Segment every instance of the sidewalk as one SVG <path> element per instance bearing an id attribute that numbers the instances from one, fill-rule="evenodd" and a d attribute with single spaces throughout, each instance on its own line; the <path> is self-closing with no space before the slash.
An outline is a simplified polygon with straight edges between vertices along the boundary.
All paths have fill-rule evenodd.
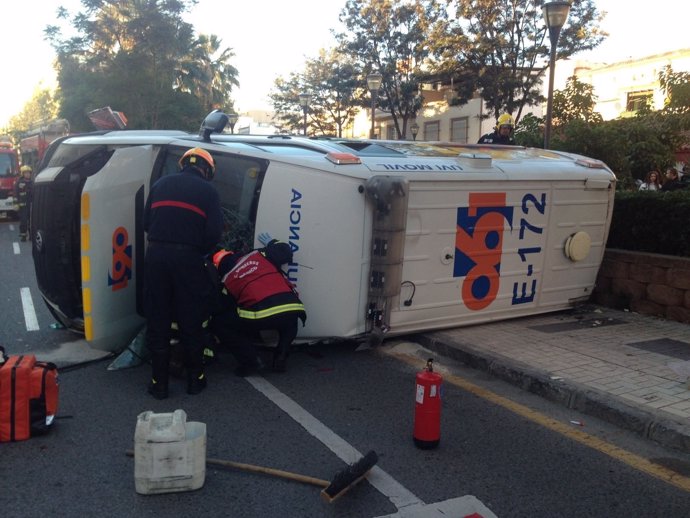
<path id="1" fill-rule="evenodd" d="M 503 379 L 548 399 L 630 430 L 666 446 L 690 453 L 690 325 L 592 305 L 573 310 L 418 335 L 415 339 L 427 348 Z"/>

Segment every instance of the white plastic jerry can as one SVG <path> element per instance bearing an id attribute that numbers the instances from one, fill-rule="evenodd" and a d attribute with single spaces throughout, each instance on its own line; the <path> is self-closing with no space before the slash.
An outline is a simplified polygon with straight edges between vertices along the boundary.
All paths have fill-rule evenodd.
<path id="1" fill-rule="evenodd" d="M 205 478 L 206 440 L 206 424 L 198 422 L 186 422 L 187 416 L 184 410 L 178 409 L 171 413 L 157 413 L 146 411 L 138 415 L 134 439 L 135 479 L 136 492 L 140 494 L 153 494 L 196 490 L 203 486 Z"/>

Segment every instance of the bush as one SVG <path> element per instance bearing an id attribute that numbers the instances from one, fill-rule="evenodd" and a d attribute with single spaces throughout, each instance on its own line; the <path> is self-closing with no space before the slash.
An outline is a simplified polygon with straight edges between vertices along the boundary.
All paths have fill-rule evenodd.
<path id="1" fill-rule="evenodd" d="M 690 258 L 690 187 L 683 190 L 662 193 L 654 192 L 616 192 L 614 209 L 607 247 L 635 251 L 656 253 Z"/>

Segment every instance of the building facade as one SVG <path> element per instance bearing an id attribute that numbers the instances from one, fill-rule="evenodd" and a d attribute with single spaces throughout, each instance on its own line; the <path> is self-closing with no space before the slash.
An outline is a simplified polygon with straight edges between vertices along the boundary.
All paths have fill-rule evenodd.
<path id="1" fill-rule="evenodd" d="M 595 109 L 606 120 L 633 115 L 647 101 L 655 111 L 663 108 L 665 96 L 659 82 L 659 73 L 669 64 L 674 72 L 690 72 L 690 49 L 681 49 L 664 53 L 607 64 L 580 60 L 561 60 L 556 64 L 555 90 L 564 89 L 568 78 L 574 75 L 581 81 L 592 85 L 594 94 L 597 98 Z M 452 106 L 451 100 L 453 93 L 452 85 L 436 83 L 422 85 L 421 94 L 424 98 L 424 105 L 415 121 L 408 121 L 407 139 L 414 139 L 410 129 L 411 122 L 416 122 L 419 128 L 416 139 L 428 141 L 438 140 L 465 143 L 474 143 L 484 134 L 492 131 L 495 124 L 492 116 L 486 118 L 486 107 L 478 95 L 463 106 Z M 377 138 L 398 139 L 391 115 L 377 110 L 375 127 Z M 366 139 L 371 118 L 368 123 L 364 120 L 355 124 L 354 135 Z M 546 103 L 542 105 L 525 107 L 522 114 L 531 113 L 541 118 L 546 111 Z M 547 72 L 543 79 L 544 95 L 546 99 L 549 77 Z"/>
<path id="2" fill-rule="evenodd" d="M 579 60 L 563 60 L 557 64 L 555 82 L 558 88 L 563 88 L 569 76 L 576 75 L 580 81 L 592 85 L 597 100 L 595 111 L 601 114 L 604 121 L 632 115 L 647 102 L 653 110 L 661 110 L 664 106 L 665 95 L 659 83 L 659 74 L 666 66 L 670 66 L 674 72 L 690 72 L 690 48 L 687 48 L 609 64 L 603 63 L 595 63 Z"/>

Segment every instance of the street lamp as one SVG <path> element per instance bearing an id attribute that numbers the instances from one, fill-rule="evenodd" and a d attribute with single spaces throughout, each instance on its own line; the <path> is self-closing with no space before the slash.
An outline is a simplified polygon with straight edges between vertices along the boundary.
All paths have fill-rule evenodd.
<path id="1" fill-rule="evenodd" d="M 379 90 L 381 86 L 383 76 L 379 73 L 370 73 L 366 79 L 368 88 L 371 93 L 371 116 L 372 120 L 371 122 L 370 139 L 375 139 L 375 110 L 376 102 Z"/>
<path id="2" fill-rule="evenodd" d="M 410 127 L 410 131 L 411 131 L 413 137 L 413 141 L 416 141 L 416 138 L 420 128 L 418 124 L 415 122 L 413 122 Z"/>
<path id="3" fill-rule="evenodd" d="M 311 95 L 308 93 L 299 93 L 299 103 L 302 108 L 303 114 L 303 133 L 306 138 L 307 134 L 307 116 Z"/>
<path id="4" fill-rule="evenodd" d="M 228 124 L 230 125 L 231 133 L 232 134 L 234 134 L 234 128 L 238 120 L 238 114 L 234 112 L 230 112 L 228 115 Z"/>
<path id="5" fill-rule="evenodd" d="M 557 46 L 560 32 L 567 19 L 571 5 L 565 1 L 552 1 L 544 4 L 542 8 L 544 16 L 549 33 L 551 43 L 549 72 L 549 82 L 547 104 L 547 109 L 544 134 L 544 149 L 548 149 L 550 141 L 550 137 L 552 124 L 552 112 L 555 66 L 557 51 Z"/>

